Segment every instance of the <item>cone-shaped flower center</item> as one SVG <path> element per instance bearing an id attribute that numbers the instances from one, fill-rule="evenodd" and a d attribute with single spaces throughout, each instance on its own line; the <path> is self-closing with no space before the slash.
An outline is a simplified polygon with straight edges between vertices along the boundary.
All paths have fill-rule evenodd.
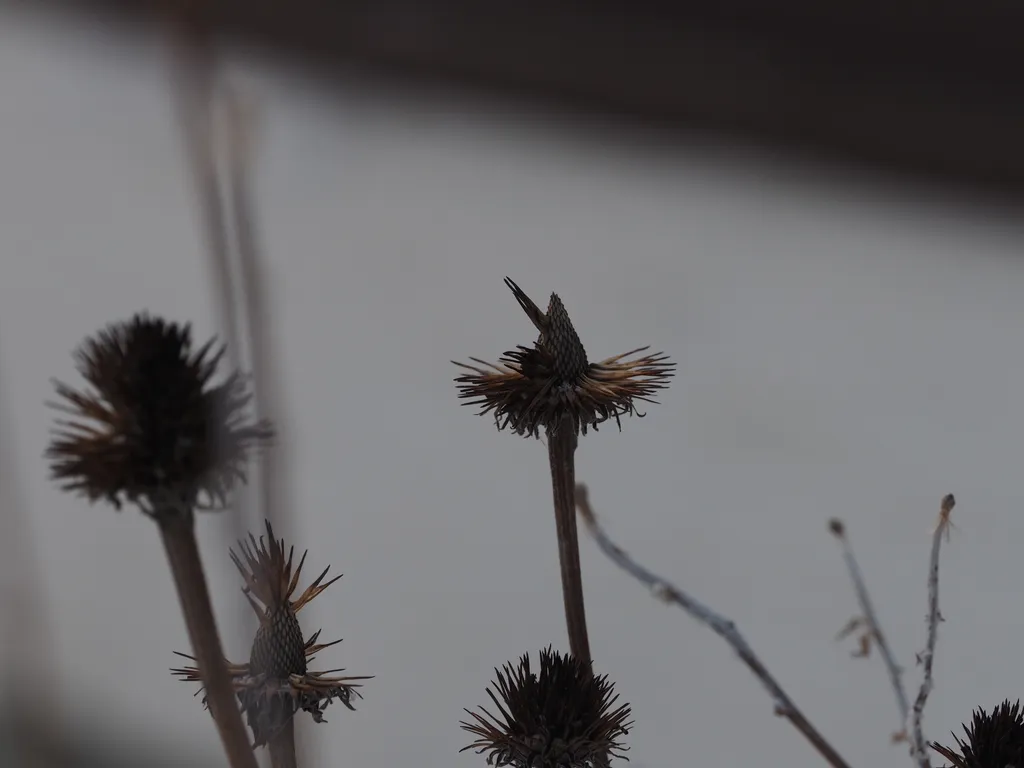
<path id="1" fill-rule="evenodd" d="M 286 679 L 293 674 L 304 675 L 307 669 L 304 641 L 298 620 L 291 608 L 284 606 L 269 612 L 265 621 L 261 623 L 253 643 L 250 656 L 250 668 L 253 674 L 258 675 L 263 674 L 272 679 Z"/>
<path id="2" fill-rule="evenodd" d="M 560 382 L 566 384 L 575 384 L 587 373 L 589 365 L 586 352 L 563 304 L 556 294 L 552 294 L 547 313 L 547 328 L 538 341 L 538 345 L 545 349 L 553 360 L 553 373 Z"/>

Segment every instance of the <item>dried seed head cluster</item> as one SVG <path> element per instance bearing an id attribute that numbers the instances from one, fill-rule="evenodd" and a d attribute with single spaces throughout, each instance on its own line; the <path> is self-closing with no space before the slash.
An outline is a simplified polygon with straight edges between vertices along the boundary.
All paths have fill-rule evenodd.
<path id="1" fill-rule="evenodd" d="M 631 726 L 629 705 L 612 708 L 618 698 L 606 676 L 593 676 L 589 665 L 570 656 L 557 653 L 550 648 L 541 651 L 539 672 L 532 672 L 528 655 L 524 655 L 517 666 L 506 664 L 503 672 L 496 669 L 495 692 L 488 688 L 487 693 L 501 714 L 500 719 L 481 706 L 481 714 L 466 710 L 474 721 L 461 723 L 462 728 L 476 736 L 476 740 L 461 751 L 473 749 L 479 754 L 488 754 L 488 764 L 510 765 L 516 768 L 592 768 L 603 764 L 609 754 L 620 756 L 626 750 L 621 741 Z"/>
<path id="2" fill-rule="evenodd" d="M 980 708 L 974 712 L 971 726 L 963 725 L 967 740 L 963 742 L 954 734 L 958 751 L 935 743 L 929 746 L 951 762 L 955 768 L 1024 768 L 1024 715 L 1021 711 L 1019 699 L 1013 706 L 1007 699 L 989 714 Z"/>
<path id="3" fill-rule="evenodd" d="M 78 370 L 92 388 L 80 391 L 60 382 L 54 382 L 60 401 L 50 405 L 74 417 L 62 420 L 46 453 L 53 477 L 67 490 L 83 494 L 91 501 L 105 499 L 119 509 L 123 500 L 142 504 L 171 496 L 190 505 L 204 493 L 213 503 L 221 503 L 237 481 L 244 481 L 244 466 L 248 451 L 272 437 L 268 423 L 250 421 L 245 413 L 251 397 L 239 372 L 232 372 L 221 385 L 210 384 L 225 349 L 215 349 L 213 340 L 194 352 L 189 325 L 179 325 L 140 313 L 130 321 L 113 324 L 85 341 L 75 353 Z"/>
<path id="4" fill-rule="evenodd" d="M 636 413 L 635 401 L 655 402 L 651 395 L 665 387 L 675 365 L 662 353 L 626 359 L 649 348 L 644 347 L 594 363 L 589 362 L 584 348 L 559 297 L 552 293 L 547 312 L 543 312 L 512 280 L 505 278 L 506 283 L 540 334 L 533 347 L 522 347 L 505 353 L 496 365 L 471 357 L 480 366 L 454 363 L 471 372 L 456 378 L 461 398 L 468 404 L 481 406 L 481 414 L 493 413 L 499 429 L 511 428 L 516 434 L 538 436 L 541 429 L 554 429 L 566 417 L 577 434 L 614 418 L 621 428 L 620 417 Z"/>
<path id="5" fill-rule="evenodd" d="M 260 620 L 247 664 L 228 664 L 238 699 L 253 732 L 255 746 L 263 746 L 300 710 L 308 711 L 316 722 L 324 722 L 322 711 L 334 698 L 354 711 L 351 699 L 359 696 L 357 682 L 370 677 L 331 676 L 341 668 L 311 673 L 306 665 L 320 651 L 342 641 L 318 644 L 319 630 L 305 641 L 297 617 L 298 612 L 341 576 L 323 582 L 329 566 L 293 601 L 292 596 L 296 590 L 306 556 L 293 568 L 294 547 L 289 548 L 286 557 L 284 541 L 275 539 L 271 524 L 266 522 L 267 537 L 258 540 L 251 534 L 248 542 L 239 542 L 239 553 L 231 551 L 231 556 L 245 583 L 243 591 Z M 171 671 L 183 681 L 202 682 L 198 670 L 192 666 Z"/>

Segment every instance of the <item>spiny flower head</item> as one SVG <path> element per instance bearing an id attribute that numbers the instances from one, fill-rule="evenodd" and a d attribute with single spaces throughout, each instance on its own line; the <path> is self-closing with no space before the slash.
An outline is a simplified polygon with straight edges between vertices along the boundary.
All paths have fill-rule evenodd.
<path id="1" fill-rule="evenodd" d="M 523 436 L 539 436 L 541 429 L 553 430 L 567 417 L 576 434 L 614 418 L 621 428 L 620 416 L 636 414 L 635 401 L 657 402 L 651 398 L 656 391 L 665 388 L 675 366 L 661 353 L 630 359 L 632 355 L 648 350 L 644 347 L 594 363 L 589 362 L 586 352 L 560 298 L 553 293 L 545 313 L 511 280 L 506 277 L 505 282 L 540 334 L 532 347 L 519 346 L 503 355 L 497 365 L 471 357 L 475 365 L 454 363 L 471 372 L 456 377 L 460 397 L 468 404 L 481 406 L 480 414 L 493 413 L 499 430 L 509 428 Z"/>
<path id="2" fill-rule="evenodd" d="M 971 726 L 963 725 L 967 738 L 963 742 L 954 734 L 958 751 L 935 743 L 929 746 L 951 762 L 955 768 L 1024 768 L 1024 715 L 1021 711 L 1019 700 L 1012 705 L 1006 700 L 989 714 L 979 707 L 974 713 Z"/>
<path id="3" fill-rule="evenodd" d="M 501 714 L 500 719 L 481 706 L 479 713 L 466 710 L 473 720 L 459 724 L 477 739 L 461 751 L 473 749 L 479 754 L 488 754 L 487 763 L 518 768 L 589 768 L 602 765 L 607 755 L 621 756 L 626 749 L 621 741 L 632 725 L 629 705 L 612 708 L 618 698 L 606 676 L 594 676 L 589 665 L 569 655 L 561 655 L 550 648 L 541 651 L 539 671 L 533 672 L 528 655 L 524 655 L 517 666 L 507 663 L 502 672 L 496 669 L 495 692 L 488 688 L 487 693 Z"/>
<path id="4" fill-rule="evenodd" d="M 324 583 L 329 566 L 297 597 L 293 600 L 307 552 L 303 553 L 298 564 L 293 568 L 294 547 L 289 548 L 286 557 L 284 542 L 275 538 L 270 522 L 266 523 L 267 537 L 257 540 L 251 533 L 248 541 L 239 541 L 239 552 L 229 553 L 244 580 L 243 592 L 260 621 L 247 664 L 228 664 L 238 699 L 253 733 L 255 746 L 263 746 L 300 710 L 308 711 L 316 722 L 325 722 L 322 715 L 324 709 L 334 698 L 353 711 L 352 698 L 359 697 L 357 681 L 368 677 L 337 677 L 330 674 L 344 670 L 335 669 L 318 672 L 308 672 L 308 663 L 320 651 L 342 641 L 318 644 L 319 630 L 305 640 L 296 614 L 338 579 L 340 575 Z M 194 666 L 171 670 L 174 675 L 187 682 L 202 682 L 198 671 Z"/>
<path id="5" fill-rule="evenodd" d="M 46 453 L 53 477 L 66 490 L 83 494 L 92 502 L 103 498 L 119 509 L 122 501 L 147 502 L 172 496 L 192 504 L 204 492 L 213 503 L 221 503 L 236 482 L 245 482 L 244 465 L 250 449 L 270 439 L 272 432 L 267 422 L 250 422 L 245 413 L 251 397 L 239 372 L 232 372 L 220 385 L 211 383 L 225 348 L 215 348 L 213 340 L 194 351 L 189 324 L 180 325 L 141 313 L 126 322 L 115 323 L 84 341 L 75 354 L 77 368 L 90 387 L 80 391 L 60 382 L 53 382 L 60 401 L 49 405 L 74 417 L 61 420 Z"/>

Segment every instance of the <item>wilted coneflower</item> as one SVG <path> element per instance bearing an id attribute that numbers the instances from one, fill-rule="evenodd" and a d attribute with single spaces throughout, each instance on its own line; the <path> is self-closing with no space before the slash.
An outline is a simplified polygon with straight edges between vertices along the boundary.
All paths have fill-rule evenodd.
<path id="1" fill-rule="evenodd" d="M 517 666 L 506 664 L 503 672 L 496 669 L 495 692 L 488 688 L 487 693 L 501 714 L 500 719 L 481 706 L 479 713 L 466 710 L 473 720 L 461 723 L 461 727 L 475 736 L 476 740 L 461 751 L 473 749 L 479 754 L 487 754 L 487 763 L 499 766 L 511 765 L 515 768 L 592 768 L 606 764 L 607 755 L 616 755 L 628 760 L 622 753 L 628 749 L 621 741 L 631 727 L 629 705 L 612 709 L 618 697 L 606 676 L 594 676 L 589 663 L 554 651 L 550 647 L 540 652 L 539 672 L 531 670 L 529 655 L 524 655 Z"/>
<path id="2" fill-rule="evenodd" d="M 214 340 L 193 351 L 190 326 L 172 323 L 140 313 L 130 321 L 113 324 L 82 344 L 75 354 L 78 369 L 92 390 L 78 390 L 58 381 L 54 386 L 62 401 L 51 405 L 75 418 L 58 422 L 59 428 L 47 451 L 53 476 L 65 489 L 85 495 L 91 502 L 103 499 L 120 509 L 123 499 L 135 503 L 150 515 L 175 514 L 179 501 L 191 509 L 203 494 L 215 503 L 222 502 L 237 481 L 245 481 L 244 466 L 248 450 L 270 439 L 271 430 L 265 422 L 254 423 L 245 416 L 251 397 L 239 372 L 231 372 L 220 385 L 211 383 L 225 348 L 214 349 Z"/>
<path id="3" fill-rule="evenodd" d="M 971 726 L 963 725 L 967 738 L 964 742 L 954 735 L 959 753 L 953 749 L 934 743 L 929 744 L 932 748 L 952 763 L 955 768 L 1024 768 L 1024 715 L 1021 711 L 1019 699 L 1013 706 L 1007 699 L 989 714 L 979 707 L 974 713 Z"/>
<path id="4" fill-rule="evenodd" d="M 612 418 L 621 427 L 621 416 L 636 413 L 635 401 L 654 403 L 653 393 L 666 387 L 675 366 L 661 353 L 631 359 L 632 355 L 649 349 L 644 347 L 591 364 L 560 298 L 552 292 L 547 311 L 543 311 L 508 277 L 504 281 L 540 334 L 532 347 L 519 346 L 503 355 L 497 365 L 470 358 L 480 366 L 454 363 L 470 371 L 454 379 L 466 404 L 480 405 L 482 414 L 493 413 L 499 430 L 510 428 L 519 435 L 539 437 L 542 428 L 547 432 L 565 609 L 571 652 L 584 662 L 591 659 L 587 633 L 579 560 L 574 498 L 574 457 L 578 435 Z"/>
<path id="5" fill-rule="evenodd" d="M 352 699 L 359 696 L 357 682 L 371 677 L 331 676 L 341 668 L 311 673 L 307 665 L 319 651 L 342 642 L 318 643 L 319 630 L 305 640 L 297 618 L 298 612 L 338 579 L 340 575 L 324 583 L 330 565 L 297 597 L 293 599 L 308 551 L 303 553 L 297 566 L 293 567 L 294 547 L 289 547 L 286 558 L 284 541 L 275 538 L 271 524 L 266 521 L 267 536 L 239 542 L 239 553 L 229 553 L 245 582 L 243 591 L 260 621 L 247 664 L 227 664 L 237 697 L 252 730 L 255 746 L 269 745 L 274 765 L 289 765 L 287 755 L 294 754 L 292 718 L 300 709 L 310 713 L 315 722 L 324 722 L 322 711 L 335 698 L 353 711 Z M 171 671 L 183 681 L 196 682 L 200 680 L 196 669 L 188 667 Z"/>
<path id="6" fill-rule="evenodd" d="M 246 412 L 250 397 L 239 372 L 231 372 L 221 384 L 212 383 L 224 350 L 210 342 L 194 351 L 189 327 L 140 313 L 127 322 L 114 323 L 85 341 L 75 353 L 77 368 L 90 387 L 80 390 L 55 381 L 59 402 L 50 404 L 73 418 L 61 420 L 46 453 L 53 477 L 63 489 L 84 495 L 91 502 L 104 499 L 119 509 L 125 500 L 132 503 L 158 523 L 190 637 L 231 766 L 257 768 L 236 704 L 213 614 L 194 531 L 195 510 L 204 498 L 214 506 L 223 501 L 235 483 L 245 481 L 244 464 L 248 451 L 271 437 L 269 424 L 251 421 Z"/>
<path id="7" fill-rule="evenodd" d="M 588 362 L 587 354 L 558 295 L 551 293 L 547 312 L 542 311 L 511 279 L 505 278 L 506 284 L 541 335 L 532 347 L 519 346 L 501 357 L 497 365 L 474 358 L 469 358 L 483 367 L 454 363 L 472 372 L 457 377 L 461 397 L 469 404 L 481 406 L 481 414 L 493 413 L 499 430 L 509 428 L 521 435 L 539 436 L 541 428 L 553 430 L 567 417 L 574 432 L 586 434 L 588 429 L 613 418 L 621 426 L 620 416 L 636 413 L 635 401 L 654 403 L 653 394 L 666 386 L 674 366 L 664 354 L 657 354 L 629 359 L 633 355 L 649 348 L 643 347 L 594 363 Z"/>

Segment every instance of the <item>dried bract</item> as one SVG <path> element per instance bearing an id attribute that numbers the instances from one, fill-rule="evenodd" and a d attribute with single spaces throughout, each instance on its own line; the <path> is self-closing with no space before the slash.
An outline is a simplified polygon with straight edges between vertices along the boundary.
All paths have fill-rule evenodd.
<path id="1" fill-rule="evenodd" d="M 517 666 L 506 664 L 503 671 L 496 670 L 495 692 L 488 688 L 487 693 L 501 714 L 500 719 L 481 706 L 479 713 L 466 710 L 473 722 L 462 722 L 460 727 L 476 736 L 476 740 L 461 751 L 473 749 L 479 754 L 487 754 L 487 763 L 499 766 L 510 765 L 516 768 L 591 768 L 602 765 L 608 755 L 621 756 L 626 749 L 621 741 L 632 725 L 629 705 L 612 708 L 618 698 L 606 676 L 593 676 L 589 665 L 549 649 L 541 651 L 539 672 L 532 672 L 528 655 L 524 655 Z"/>
<path id="2" fill-rule="evenodd" d="M 1021 711 L 1019 699 L 1014 705 L 1006 700 L 989 714 L 980 708 L 974 712 L 971 726 L 963 725 L 967 738 L 963 742 L 954 734 L 957 750 L 934 743 L 929 744 L 933 749 L 951 762 L 955 768 L 1024 768 L 1024 715 Z"/>
<path id="3" fill-rule="evenodd" d="M 559 297 L 552 293 L 547 312 L 543 312 L 511 279 L 505 278 L 506 283 L 541 335 L 532 347 L 519 346 L 503 355 L 496 365 L 471 357 L 475 365 L 454 363 L 471 372 L 456 377 L 460 398 L 481 408 L 480 414 L 493 413 L 499 429 L 511 428 L 516 434 L 538 436 L 542 428 L 553 429 L 567 416 L 577 434 L 613 418 L 621 427 L 620 416 L 636 414 L 635 401 L 654 403 L 653 393 L 666 387 L 675 365 L 661 353 L 628 359 L 649 348 L 644 347 L 594 363 L 589 362 L 584 348 Z"/>
<path id="4" fill-rule="evenodd" d="M 340 577 L 324 582 L 329 566 L 296 598 L 292 599 L 297 587 L 306 554 L 293 569 L 294 548 L 289 548 L 286 557 L 283 540 L 275 539 L 271 525 L 266 522 L 267 538 L 256 539 L 251 533 L 248 542 L 239 542 L 239 553 L 231 551 L 231 556 L 245 583 L 243 591 L 260 620 L 247 664 L 228 664 L 239 703 L 253 732 L 255 746 L 263 746 L 300 710 L 308 711 L 316 722 L 324 722 L 322 714 L 327 705 L 336 699 L 353 711 L 352 699 L 360 697 L 357 681 L 371 678 L 364 676 L 331 676 L 342 669 L 310 672 L 307 665 L 319 651 L 342 641 L 318 644 L 319 630 L 305 641 L 296 615 L 300 610 Z M 173 674 L 188 682 L 202 682 L 198 671 L 194 666 L 171 670 Z"/>
<path id="5" fill-rule="evenodd" d="M 123 501 L 151 503 L 171 497 L 191 506 L 204 494 L 214 503 L 222 503 L 236 482 L 245 481 L 245 463 L 249 450 L 270 439 L 272 432 L 267 422 L 253 422 L 245 415 L 251 396 L 239 372 L 233 372 L 221 384 L 211 384 L 225 349 L 214 347 L 214 340 L 193 351 L 190 326 L 171 323 L 142 313 L 127 322 L 113 324 L 85 341 L 75 353 L 77 368 L 90 387 L 79 391 L 61 382 L 54 383 L 60 402 L 49 405 L 74 417 L 58 421 L 58 427 L 46 453 L 52 476 L 66 490 L 83 494 L 91 501 L 105 499 L 119 509 Z"/>

